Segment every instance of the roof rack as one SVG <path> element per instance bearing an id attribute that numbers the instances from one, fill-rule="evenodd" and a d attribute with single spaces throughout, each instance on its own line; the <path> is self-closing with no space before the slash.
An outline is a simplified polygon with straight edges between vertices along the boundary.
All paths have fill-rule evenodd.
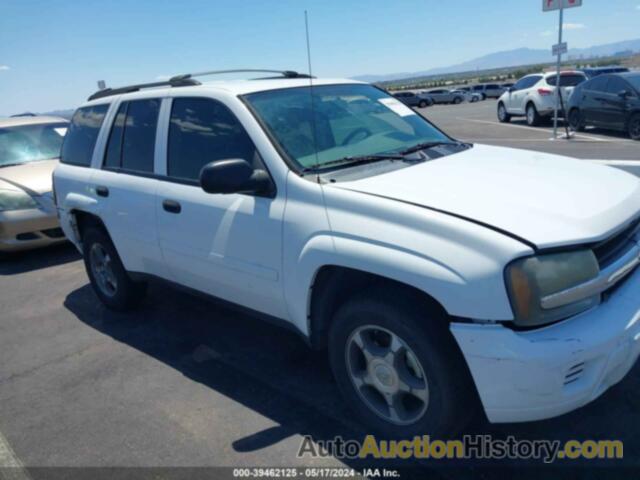
<path id="1" fill-rule="evenodd" d="M 234 70 L 226 70 L 210 71 L 177 75 L 170 78 L 169 80 L 149 83 L 131 85 L 112 89 L 108 88 L 97 91 L 88 98 L 89 101 L 110 96 L 138 91 L 143 89 L 168 86 L 173 87 L 178 87 L 199 85 L 202 84 L 193 78 L 196 77 L 214 75 L 236 73 L 269 73 L 278 74 L 285 78 L 313 78 L 308 75 L 288 70 L 243 69 L 238 69 Z M 272 78 L 280 78 L 278 77 L 269 77 Z"/>

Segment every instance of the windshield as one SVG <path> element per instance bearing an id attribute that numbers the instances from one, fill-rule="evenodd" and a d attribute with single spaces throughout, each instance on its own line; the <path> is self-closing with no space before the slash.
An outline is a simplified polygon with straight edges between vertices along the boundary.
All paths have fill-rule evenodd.
<path id="1" fill-rule="evenodd" d="M 640 92 L 640 75 L 634 75 L 632 76 L 628 76 L 624 77 L 636 90 L 639 94 Z"/>
<path id="2" fill-rule="evenodd" d="M 0 128 L 0 167 L 25 163 L 59 157 L 63 139 L 67 129 L 67 123 L 52 123 L 48 124 L 29 125 Z"/>
<path id="3" fill-rule="evenodd" d="M 278 144 L 301 169 L 320 167 L 344 158 L 395 154 L 421 143 L 453 141 L 408 107 L 379 89 L 369 85 L 354 84 L 295 88 L 262 92 L 246 95 L 246 99 Z"/>

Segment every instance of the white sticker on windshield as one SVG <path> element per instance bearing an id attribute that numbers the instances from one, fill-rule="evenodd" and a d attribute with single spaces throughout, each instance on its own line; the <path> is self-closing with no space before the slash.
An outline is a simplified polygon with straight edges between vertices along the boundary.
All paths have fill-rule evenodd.
<path id="1" fill-rule="evenodd" d="M 414 111 L 399 101 L 393 98 L 382 98 L 378 100 L 378 101 L 385 106 L 397 114 L 404 117 L 405 116 L 416 115 Z"/>
<path id="2" fill-rule="evenodd" d="M 54 128 L 54 131 L 60 136 L 65 136 L 66 132 L 67 132 L 67 128 L 65 127 L 60 127 L 58 128 Z"/>

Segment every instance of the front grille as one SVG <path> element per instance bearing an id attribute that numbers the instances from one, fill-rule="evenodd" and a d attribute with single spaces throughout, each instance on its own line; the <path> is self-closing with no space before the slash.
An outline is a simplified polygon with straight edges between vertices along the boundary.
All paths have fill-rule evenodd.
<path id="1" fill-rule="evenodd" d="M 24 241 L 35 240 L 39 238 L 38 235 L 32 232 L 28 232 L 24 233 L 21 233 L 16 235 L 16 239 L 22 241 Z"/>
<path id="2" fill-rule="evenodd" d="M 53 228 L 51 229 L 43 230 L 42 233 L 48 237 L 54 239 L 56 239 L 64 237 L 64 233 L 61 228 Z"/>
<path id="3" fill-rule="evenodd" d="M 640 217 L 622 231 L 603 241 L 596 245 L 593 249 L 595 255 L 599 263 L 601 269 L 605 268 L 609 265 L 613 263 L 627 252 L 635 243 L 633 239 L 634 235 L 640 231 Z"/>

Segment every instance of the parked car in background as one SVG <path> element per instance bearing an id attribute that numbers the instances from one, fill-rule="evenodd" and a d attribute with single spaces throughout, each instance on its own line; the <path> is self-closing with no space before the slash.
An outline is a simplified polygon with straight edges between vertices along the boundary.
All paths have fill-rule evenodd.
<path id="1" fill-rule="evenodd" d="M 499 99 L 497 107 L 497 114 L 500 122 L 509 122 L 512 117 L 525 116 L 528 126 L 538 126 L 546 119 L 552 117 L 555 106 L 555 88 L 557 76 L 557 72 L 544 73 L 528 75 L 522 78 L 512 87 L 505 92 Z M 563 103 L 566 106 L 575 87 L 588 80 L 586 76 L 582 71 L 561 71 L 560 76 L 560 87 Z"/>
<path id="2" fill-rule="evenodd" d="M 605 67 L 582 68 L 581 71 L 586 74 L 588 78 L 592 78 L 600 75 L 616 73 L 623 73 L 631 71 L 628 68 L 620 66 L 607 66 Z"/>
<path id="3" fill-rule="evenodd" d="M 451 103 L 456 104 L 462 103 L 465 99 L 465 95 L 461 92 L 456 92 L 452 90 L 446 89 L 433 89 L 427 91 L 421 92 L 422 95 L 432 99 L 435 104 L 447 104 Z"/>
<path id="4" fill-rule="evenodd" d="M 599 75 L 575 88 L 568 105 L 569 121 L 572 128 L 577 131 L 583 130 L 586 126 L 591 126 L 627 132 L 632 139 L 640 141 L 640 72 L 631 73 L 611 74 Z"/>
<path id="5" fill-rule="evenodd" d="M 434 104 L 433 100 L 431 98 L 411 92 L 396 92 L 391 94 L 397 99 L 406 105 L 412 107 L 425 108 Z"/>
<path id="6" fill-rule="evenodd" d="M 459 87 L 457 90 L 465 92 L 470 96 L 469 100 L 472 104 L 478 101 L 483 100 L 483 96 L 481 93 L 475 92 L 473 91 L 471 87 Z"/>
<path id="7" fill-rule="evenodd" d="M 59 225 L 52 190 L 52 173 L 57 164 L 62 144 L 69 122 L 61 118 L 29 115 L 22 115 L 0 120 L 0 253 L 5 253 L 45 246 L 65 240 Z"/>
<path id="8" fill-rule="evenodd" d="M 474 92 L 481 94 L 484 100 L 488 98 L 499 98 L 505 90 L 500 84 L 482 84 L 476 85 L 472 87 Z"/>
<path id="9" fill-rule="evenodd" d="M 326 350 L 338 389 L 363 424 L 387 437 L 454 434 L 481 409 L 491 422 L 533 421 L 560 415 L 589 403 L 626 376 L 640 355 L 640 268 L 640 179 L 617 169 L 556 155 L 457 142 L 415 112 L 376 87 L 351 80 L 314 79 L 288 71 L 281 78 L 204 83 L 184 74 L 163 85 L 155 83 L 98 91 L 75 112 L 54 178 L 58 210 L 64 231 L 83 254 L 86 270 L 97 298 L 111 310 L 128 310 L 143 301 L 147 279 L 158 278 L 237 304 L 298 333 L 314 348 Z"/>
<path id="10" fill-rule="evenodd" d="M 479 95 L 470 93 L 470 92 L 459 89 L 454 89 L 450 91 L 455 95 L 460 95 L 463 97 L 463 101 L 472 103 L 473 102 L 480 100 L 480 96 Z"/>

